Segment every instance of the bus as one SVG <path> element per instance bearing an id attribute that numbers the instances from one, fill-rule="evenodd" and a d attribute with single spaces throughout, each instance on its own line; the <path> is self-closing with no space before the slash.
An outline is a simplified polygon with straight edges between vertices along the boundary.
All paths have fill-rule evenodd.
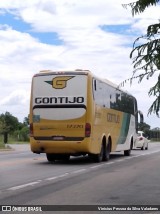
<path id="1" fill-rule="evenodd" d="M 136 139 L 136 134 L 138 127 L 138 115 L 137 102 L 135 97 L 119 88 L 108 80 L 98 78 L 89 71 L 88 70 L 62 71 L 54 71 L 46 70 L 38 73 L 33 76 L 32 80 L 30 104 L 30 141 L 31 151 L 38 154 L 45 153 L 48 161 L 51 162 L 57 160 L 69 160 L 70 156 L 76 156 L 87 155 L 92 158 L 93 161 L 98 162 L 109 160 L 111 152 L 122 151 L 126 157 L 130 155 Z"/>

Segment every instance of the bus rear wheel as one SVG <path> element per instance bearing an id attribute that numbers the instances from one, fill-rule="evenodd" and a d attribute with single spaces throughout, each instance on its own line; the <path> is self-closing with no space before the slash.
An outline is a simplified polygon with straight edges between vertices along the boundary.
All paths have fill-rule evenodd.
<path id="1" fill-rule="evenodd" d="M 55 157 L 54 154 L 46 153 L 47 160 L 50 162 L 54 162 L 55 161 Z"/>
<path id="2" fill-rule="evenodd" d="M 105 150 L 104 148 L 103 161 L 108 161 L 110 158 L 111 147 L 111 143 L 109 141 L 107 145 L 108 146 L 104 146 Z"/>
<path id="3" fill-rule="evenodd" d="M 103 159 L 104 150 L 104 146 L 102 144 L 101 149 L 101 150 L 99 154 L 91 154 L 89 155 L 94 162 L 98 163 L 102 161 Z"/>
<path id="4" fill-rule="evenodd" d="M 57 160 L 69 161 L 70 157 L 70 155 L 66 154 L 54 154 L 50 153 L 52 154 L 48 153 L 46 155 L 47 159 L 49 162 L 53 162 Z"/>

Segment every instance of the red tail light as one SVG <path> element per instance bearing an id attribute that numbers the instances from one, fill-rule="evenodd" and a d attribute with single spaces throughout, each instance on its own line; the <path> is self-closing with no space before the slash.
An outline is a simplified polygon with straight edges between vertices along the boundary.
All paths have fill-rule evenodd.
<path id="1" fill-rule="evenodd" d="M 33 123 L 31 123 L 30 126 L 30 137 L 34 136 L 33 135 Z"/>
<path id="2" fill-rule="evenodd" d="M 85 137 L 90 137 L 91 133 L 91 124 L 90 123 L 86 123 L 85 128 Z"/>

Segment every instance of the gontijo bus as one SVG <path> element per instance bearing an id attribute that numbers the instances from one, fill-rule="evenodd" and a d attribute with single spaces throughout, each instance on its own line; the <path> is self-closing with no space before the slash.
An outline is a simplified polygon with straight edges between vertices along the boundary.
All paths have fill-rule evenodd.
<path id="1" fill-rule="evenodd" d="M 43 71 L 33 76 L 32 82 L 30 106 L 30 143 L 32 152 L 37 153 L 46 153 L 47 161 L 54 161 L 60 159 L 69 160 L 70 156 L 85 155 L 87 154 L 98 162 L 108 160 L 111 152 L 120 151 L 124 151 L 124 155 L 129 156 L 135 140 L 138 120 L 137 101 L 133 96 L 117 88 L 118 87 L 110 82 L 110 81 L 97 78 L 90 71 L 84 70 L 77 70 L 75 71 L 58 72 L 48 71 Z"/>

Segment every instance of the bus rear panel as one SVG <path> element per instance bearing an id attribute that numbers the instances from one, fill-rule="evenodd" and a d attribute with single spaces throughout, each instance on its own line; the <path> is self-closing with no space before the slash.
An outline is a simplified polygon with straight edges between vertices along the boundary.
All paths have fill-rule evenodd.
<path id="1" fill-rule="evenodd" d="M 52 72 L 48 74 L 44 73 L 37 74 L 33 78 L 32 84 L 31 107 L 31 116 L 30 114 L 31 122 L 30 126 L 31 140 L 31 150 L 36 153 L 51 153 L 60 154 L 67 153 L 73 155 L 79 153 L 85 153 L 89 152 L 89 146 L 87 142 L 90 135 L 90 125 L 87 121 L 87 89 L 88 73 L 75 73 L 77 74 L 71 72 L 63 74 L 64 73 L 54 73 Z"/>

